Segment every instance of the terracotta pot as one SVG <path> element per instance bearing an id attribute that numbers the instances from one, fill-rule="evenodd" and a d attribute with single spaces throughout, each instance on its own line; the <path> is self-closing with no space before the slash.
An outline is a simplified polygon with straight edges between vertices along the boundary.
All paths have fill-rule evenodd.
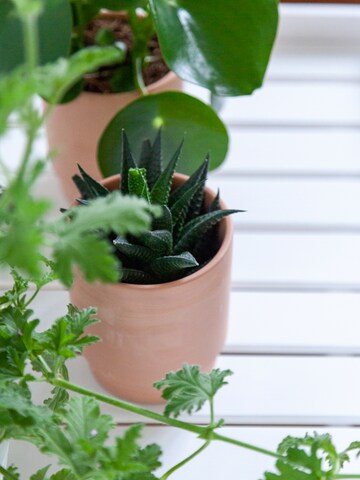
<path id="1" fill-rule="evenodd" d="M 104 94 L 88 92 L 84 92 L 72 102 L 63 105 L 59 105 L 55 108 L 46 125 L 49 150 L 56 150 L 58 154 L 53 164 L 54 169 L 59 179 L 63 192 L 70 202 L 77 195 L 77 191 L 71 179 L 74 174 L 78 172 L 76 163 L 80 164 L 92 177 L 99 180 L 102 176 L 97 165 L 97 147 L 100 136 L 109 122 L 120 110 L 139 97 L 138 92 L 130 92 L 111 94 Z M 148 91 L 152 94 L 159 93 L 164 91 L 181 90 L 183 81 L 172 72 L 169 72 L 165 77 L 149 86 Z"/>
<path id="2" fill-rule="evenodd" d="M 179 369 L 185 362 L 199 365 L 203 371 L 211 370 L 224 345 L 227 329 L 228 307 L 229 303 L 233 229 L 231 217 L 227 217 L 219 224 L 221 245 L 216 255 L 207 265 L 190 276 L 171 282 L 153 285 L 138 285 L 122 283 L 101 285 L 86 283 L 78 274 L 70 294 L 71 302 L 81 308 L 91 305 L 98 307 L 98 317 L 102 321 L 89 329 L 91 334 L 98 335 L 103 341 L 85 349 L 85 355 L 96 378 L 105 388 L 122 398 L 141 403 L 157 403 L 161 401 L 160 393 L 152 387 L 154 382 L 164 377 L 166 372 Z M 103 181 L 104 185 L 111 190 L 117 188 L 120 176 L 115 176 Z M 206 187 L 205 201 L 208 205 L 216 194 Z M 174 186 L 181 184 L 187 177 L 177 173 Z"/>

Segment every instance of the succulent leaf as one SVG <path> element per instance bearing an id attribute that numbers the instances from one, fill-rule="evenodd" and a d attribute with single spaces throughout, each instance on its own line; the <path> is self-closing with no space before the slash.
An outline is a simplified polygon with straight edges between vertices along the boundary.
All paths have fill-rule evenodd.
<path id="1" fill-rule="evenodd" d="M 201 181 L 199 184 L 195 184 L 190 188 L 184 191 L 184 194 L 176 202 L 171 208 L 171 212 L 173 220 L 174 237 L 176 242 L 178 240 L 178 236 L 184 224 L 190 208 L 193 197 L 197 194 L 199 190 L 203 191 L 204 184 Z"/>
<path id="2" fill-rule="evenodd" d="M 109 232 L 108 240 L 112 243 L 122 264 L 122 281 L 135 284 L 151 284 L 171 281 L 190 275 L 210 261 L 219 249 L 220 240 L 217 223 L 225 217 L 241 210 L 220 210 L 219 191 L 207 210 L 203 200 L 210 156 L 207 156 L 201 166 L 178 188 L 170 194 L 173 183 L 173 177 L 183 144 L 182 142 L 165 168 L 162 167 L 162 142 L 161 131 L 158 132 L 153 144 L 148 140 L 143 141 L 140 159 L 138 167 L 132 155 L 127 137 L 123 130 L 123 142 L 121 184 L 120 188 L 123 194 L 130 195 L 144 199 L 149 203 L 149 209 L 154 208 L 151 204 L 158 204 L 162 210 L 162 215 L 153 217 L 151 229 L 144 233 L 131 232 L 124 236 L 118 236 L 114 241 L 114 235 Z M 108 191 L 79 167 L 81 176 L 75 176 L 74 181 L 82 195 L 78 203 L 86 206 L 95 196 L 109 195 Z M 97 228 L 97 235 L 107 236 Z"/>
<path id="3" fill-rule="evenodd" d="M 150 264 L 150 269 L 155 275 L 165 279 L 169 279 L 180 278 L 182 270 L 184 270 L 198 266 L 198 262 L 196 260 L 191 254 L 190 252 L 183 252 L 177 255 L 166 256 L 160 257 L 154 260 Z"/>
<path id="4" fill-rule="evenodd" d="M 153 225 L 152 225 L 154 230 L 167 230 L 170 232 L 174 231 L 173 230 L 173 224 L 171 212 L 169 208 L 165 205 L 164 205 L 160 208 L 162 208 L 162 212 L 163 212 L 161 216 L 157 217 L 153 220 Z"/>
<path id="5" fill-rule="evenodd" d="M 139 166 L 147 169 L 147 173 L 148 185 L 151 191 L 162 172 L 163 159 L 162 156 L 162 132 L 160 128 L 159 130 L 153 144 L 151 144 L 150 140 L 146 140 L 143 142 L 142 149 L 140 157 Z"/>
<path id="6" fill-rule="evenodd" d="M 172 158 L 166 167 L 161 174 L 161 175 L 156 182 L 151 192 L 151 200 L 153 204 L 166 205 L 168 201 L 169 195 L 171 189 L 173 177 L 178 160 L 182 150 L 183 140 Z"/>
<path id="7" fill-rule="evenodd" d="M 145 199 L 150 204 L 150 194 L 147 182 L 146 175 L 146 168 L 130 168 L 128 174 L 128 184 L 129 194 L 137 196 Z"/>
<path id="8" fill-rule="evenodd" d="M 81 175 L 82 179 L 88 190 L 89 194 L 89 198 L 105 197 L 109 194 L 109 190 L 100 183 L 95 180 L 78 164 L 78 168 Z"/>
<path id="9" fill-rule="evenodd" d="M 141 264 L 145 265 L 149 262 L 157 257 L 157 254 L 151 249 L 144 246 L 130 243 L 126 238 L 119 236 L 113 241 L 113 243 L 117 251 L 129 258 Z"/>
<path id="10" fill-rule="evenodd" d="M 204 187 L 207 177 L 208 170 L 209 164 L 209 156 L 207 156 L 205 160 L 201 165 L 189 178 L 186 182 L 179 187 L 173 192 L 171 194 L 169 198 L 169 204 L 170 208 L 182 197 L 187 190 L 192 188 L 195 185 L 201 183 Z M 190 219 L 198 216 L 201 210 L 203 199 L 204 193 L 204 189 L 199 190 L 192 200 L 189 209 L 190 216 L 189 214 Z"/>
<path id="11" fill-rule="evenodd" d="M 173 238 L 171 233 L 167 230 L 156 230 L 143 233 L 138 239 L 143 246 L 148 248 L 155 252 L 159 255 L 167 255 L 172 252 L 173 242 Z"/>
<path id="12" fill-rule="evenodd" d="M 208 211 L 211 212 L 222 209 L 221 208 L 220 201 L 220 192 L 218 188 L 217 193 L 214 199 L 210 205 L 210 206 Z"/>
<path id="13" fill-rule="evenodd" d="M 122 149 L 122 160 L 121 183 L 121 191 L 124 195 L 129 193 L 128 180 L 128 173 L 130 168 L 137 168 L 137 166 L 131 152 L 129 142 L 126 134 L 124 130 L 122 132 L 123 139 L 122 140 L 123 151 Z"/>
<path id="14" fill-rule="evenodd" d="M 158 281 L 152 276 L 146 272 L 136 269 L 122 268 L 121 273 L 122 273 L 121 280 L 123 282 L 133 284 L 149 284 L 158 283 Z"/>
<path id="15" fill-rule="evenodd" d="M 192 220 L 186 225 L 181 233 L 181 237 L 177 244 L 175 245 L 174 249 L 174 253 L 179 253 L 185 250 L 192 250 L 196 244 L 211 227 L 215 225 L 221 220 L 225 217 L 234 213 L 242 212 L 240 210 L 217 210 L 219 211 L 210 212 L 203 215 Z"/>

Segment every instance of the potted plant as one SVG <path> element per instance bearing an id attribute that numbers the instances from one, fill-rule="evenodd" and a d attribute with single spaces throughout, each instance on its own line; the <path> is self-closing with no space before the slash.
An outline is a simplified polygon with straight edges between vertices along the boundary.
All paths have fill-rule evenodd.
<path id="1" fill-rule="evenodd" d="M 329 435 L 307 435 L 302 438 L 286 437 L 275 452 L 225 435 L 219 430 L 224 422 L 216 419 L 214 406 L 216 393 L 225 383 L 231 372 L 217 370 L 202 374 L 197 366 L 186 365 L 179 371 L 170 373 L 156 384 L 167 402 L 164 415 L 84 388 L 71 382 L 67 368 L 68 360 L 82 353 L 83 349 L 98 340 L 86 334 L 86 328 L 94 322 L 95 309 L 89 308 L 81 311 L 70 305 L 67 312 L 45 331 L 32 311 L 32 302 L 45 285 L 57 277 L 65 285 L 71 284 L 71 266 L 75 263 L 88 279 L 114 280 L 118 265 L 107 243 L 94 233 L 100 223 L 107 233 L 115 231 L 124 236 L 129 232 L 135 236 L 149 228 L 151 215 L 162 213 L 142 199 L 122 197 L 120 192 L 91 200 L 86 208 L 71 209 L 66 216 L 54 220 L 44 217 L 50 205 L 42 199 L 32 197 L 35 182 L 44 169 L 47 159 L 31 162 L 34 140 L 44 121 L 34 107 L 33 97 L 40 85 L 55 99 L 77 81 L 84 72 L 100 66 L 104 55 L 114 55 L 113 51 L 93 51 L 91 55 L 80 55 L 45 68 L 36 66 L 35 19 L 43 3 L 36 0 L 13 0 L 28 37 L 25 67 L 0 79 L 0 135 L 7 131 L 9 116 L 13 122 L 14 114 L 26 132 L 24 152 L 16 175 L 7 177 L 6 189 L 0 189 L 0 268 L 12 267 L 13 286 L 0 297 L 0 449 L 9 439 L 29 442 L 42 452 L 52 457 L 61 470 L 51 474 L 47 465 L 30 477 L 34 480 L 79 480 L 100 479 L 153 480 L 157 478 L 161 451 L 156 444 L 140 447 L 141 425 L 133 424 L 123 435 L 111 441 L 109 437 L 117 422 L 107 414 L 101 414 L 99 402 L 117 407 L 157 422 L 194 433 L 204 441 L 197 451 L 163 473 L 160 478 L 164 480 L 205 449 L 214 441 L 227 443 L 272 457 L 276 463 L 275 472 L 264 472 L 264 480 L 303 478 L 335 480 L 342 478 L 360 478 L 360 474 L 342 473 L 350 454 L 359 452 L 359 442 L 354 442 L 342 451 L 337 451 Z M 210 404 L 209 425 L 197 425 L 174 418 L 201 408 L 206 401 Z M 45 403 L 37 403 L 32 396 L 32 383 L 45 385 L 50 396 Z M 20 475 L 15 466 L 6 467 L 0 463 L 0 472 L 6 480 L 18 480 Z M 54 260 L 47 263 L 43 256 L 45 245 Z M 76 398 L 70 398 L 69 392 L 77 393 Z"/>
<path id="2" fill-rule="evenodd" d="M 72 199 L 75 193 L 69 179 L 76 169 L 76 159 L 96 178 L 100 178 L 96 160 L 96 150 L 100 134 L 122 106 L 141 95 L 139 99 L 127 107 L 123 114 L 118 115 L 109 128 L 110 142 L 105 140 L 99 156 L 100 170 L 106 177 L 116 172 L 116 157 L 121 148 L 121 139 L 113 137 L 120 127 L 126 129 L 132 143 L 141 136 L 152 137 L 154 131 L 162 125 L 170 138 L 176 138 L 179 131 L 187 131 L 187 142 L 178 169 L 183 173 L 189 173 L 198 166 L 193 158 L 203 158 L 208 147 L 212 150 L 212 168 L 219 166 L 225 158 L 228 142 L 226 130 L 212 109 L 189 95 L 174 92 L 148 99 L 147 93 L 156 93 L 158 89 L 175 90 L 179 88 L 179 79 L 173 74 L 168 74 L 169 84 L 163 78 L 158 85 L 146 87 L 142 77 L 143 70 L 153 55 L 149 55 L 149 39 L 156 33 L 166 65 L 179 77 L 208 89 L 215 95 L 244 95 L 261 86 L 275 36 L 277 24 L 277 0 L 226 0 L 220 3 L 213 1 L 204 8 L 191 1 L 184 5 L 160 0 L 135 0 L 129 1 L 105 0 L 93 2 L 82 0 L 49 1 L 40 18 L 40 42 L 44 51 L 42 61 L 54 60 L 68 51 L 74 53 L 87 47 L 86 32 L 89 25 L 102 9 L 126 10 L 133 32 L 133 44 L 129 55 L 109 29 L 103 28 L 91 39 L 101 45 L 115 44 L 123 54 L 116 62 L 121 68 L 113 68 L 114 63 L 101 67 L 115 72 L 115 92 L 136 88 L 137 92 L 102 94 L 82 92 L 83 80 L 64 97 L 73 102 L 56 107 L 48 122 L 49 149 L 57 149 L 59 154 L 54 164 L 68 199 Z M 21 26 L 16 24 L 10 10 L 11 0 L 3 0 L 3 17 L 0 21 L 0 38 L 5 46 L 11 44 Z M 13 66 L 17 59 L 21 59 L 21 41 L 11 49 L 1 48 L 0 72 Z M 52 29 L 47 22 L 49 18 L 57 23 L 58 28 Z M 165 143 L 164 148 L 168 155 L 174 145 Z M 202 143 L 201 138 L 207 138 L 207 146 Z M 74 95 L 82 93 L 75 100 Z M 59 45 L 58 53 L 54 46 Z"/>
<path id="3" fill-rule="evenodd" d="M 124 195 L 137 196 L 162 207 L 162 215 L 154 219 L 150 230 L 139 237 L 129 236 L 109 237 L 122 264 L 121 283 L 101 286 L 86 282 L 78 274 L 70 293 L 71 300 L 79 309 L 92 302 L 96 305 L 102 322 L 91 327 L 92 333 L 102 338 L 101 342 L 88 351 L 87 357 L 94 374 L 107 389 L 123 398 L 144 403 L 156 403 L 161 397 L 152 387 L 155 380 L 163 376 L 167 369 L 177 370 L 185 361 L 198 364 L 207 372 L 212 368 L 225 340 L 230 289 L 232 226 L 229 215 L 238 210 L 226 210 L 218 195 L 205 187 L 209 161 L 208 157 L 190 178 L 174 172 L 181 153 L 181 144 L 163 169 L 162 163 L 161 130 L 152 144 L 148 139 L 143 142 L 141 159 L 137 165 L 132 155 L 126 135 L 123 131 L 123 155 L 121 176 L 113 176 L 98 183 L 80 167 L 81 175 L 73 177 L 82 197 L 80 209 L 92 199 L 108 195 L 119 188 Z"/>

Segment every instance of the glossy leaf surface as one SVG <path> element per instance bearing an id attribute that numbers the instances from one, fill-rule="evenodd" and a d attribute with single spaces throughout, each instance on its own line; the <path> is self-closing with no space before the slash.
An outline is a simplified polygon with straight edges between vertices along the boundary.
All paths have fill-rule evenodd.
<path id="1" fill-rule="evenodd" d="M 163 55 L 168 66 L 183 79 L 203 86 L 220 96 L 234 96 L 246 94 L 261 86 L 275 37 L 278 19 L 277 0 L 209 0 L 202 2 L 191 0 L 149 0 L 154 17 L 155 25 Z"/>
<path id="2" fill-rule="evenodd" d="M 130 104 L 113 118 L 105 130 L 99 143 L 98 158 L 100 169 L 105 177 L 118 173 L 121 159 L 122 143 L 121 129 L 125 129 L 136 160 L 140 157 L 142 143 L 139 139 L 149 138 L 153 141 L 159 128 L 162 127 L 163 137 L 163 151 L 165 160 L 171 158 L 185 133 L 185 143 L 177 167 L 178 172 L 190 174 L 202 163 L 206 155 L 210 152 L 212 161 L 210 166 L 216 169 L 223 161 L 227 152 L 228 142 L 228 136 L 224 125 L 211 108 L 200 101 L 186 94 L 178 92 L 167 92 L 143 97 Z"/>

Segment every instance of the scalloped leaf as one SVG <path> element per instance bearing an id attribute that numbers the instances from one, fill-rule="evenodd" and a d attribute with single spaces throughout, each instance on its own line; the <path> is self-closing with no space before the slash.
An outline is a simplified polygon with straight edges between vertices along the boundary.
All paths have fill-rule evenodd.
<path id="1" fill-rule="evenodd" d="M 158 381 L 153 386 L 158 389 L 163 389 L 162 396 L 167 402 L 164 413 L 168 416 L 172 415 L 175 417 L 179 416 L 182 412 L 186 412 L 190 414 L 194 411 L 198 411 L 202 407 L 206 401 L 212 401 L 218 390 L 228 383 L 224 379 L 234 373 L 229 370 L 214 369 L 209 373 L 204 373 L 200 372 L 199 366 L 184 364 L 183 368 L 175 372 L 171 372 L 167 373 L 165 379 Z"/>
<path id="2" fill-rule="evenodd" d="M 221 210 L 205 214 L 192 220 L 186 225 L 181 233 L 181 237 L 177 244 L 175 245 L 174 249 L 174 253 L 179 253 L 185 250 L 192 250 L 200 238 L 203 238 L 204 234 L 211 228 L 227 216 L 232 214 L 242 212 L 241 210 L 228 209 L 230 210 Z"/>

